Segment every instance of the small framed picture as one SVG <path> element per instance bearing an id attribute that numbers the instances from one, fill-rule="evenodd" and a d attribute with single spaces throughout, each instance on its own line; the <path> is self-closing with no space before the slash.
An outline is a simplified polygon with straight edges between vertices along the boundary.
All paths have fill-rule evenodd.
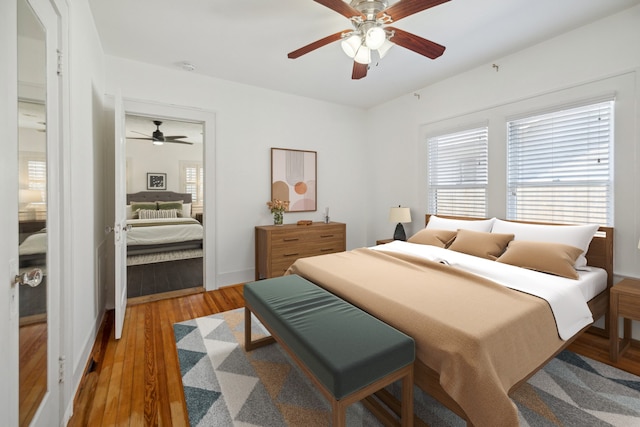
<path id="1" fill-rule="evenodd" d="M 166 173 L 147 173 L 147 190 L 166 190 L 167 186 L 166 179 Z"/>

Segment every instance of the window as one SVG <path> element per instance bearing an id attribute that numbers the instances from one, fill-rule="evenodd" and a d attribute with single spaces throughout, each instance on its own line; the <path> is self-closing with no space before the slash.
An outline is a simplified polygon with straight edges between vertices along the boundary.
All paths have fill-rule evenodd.
<path id="1" fill-rule="evenodd" d="M 46 201 L 46 161 L 42 160 L 27 160 L 27 165 L 28 187 L 29 190 L 36 190 L 41 192 L 42 202 Z"/>
<path id="2" fill-rule="evenodd" d="M 192 203 L 195 205 L 203 205 L 203 198 L 204 176 L 202 164 L 201 162 L 180 162 L 181 166 L 181 183 L 184 193 L 188 193 L 192 195 Z"/>
<path id="3" fill-rule="evenodd" d="M 507 219 L 569 223 L 588 223 L 612 226 L 613 220 L 613 171 L 612 158 L 613 136 L 613 107 L 615 103 L 612 100 L 529 117 L 508 122 L 508 178 Z"/>
<path id="4" fill-rule="evenodd" d="M 428 138 L 428 206 L 429 212 L 435 214 L 480 217 L 486 217 L 486 199 L 488 179 L 488 127 L 484 127 Z"/>

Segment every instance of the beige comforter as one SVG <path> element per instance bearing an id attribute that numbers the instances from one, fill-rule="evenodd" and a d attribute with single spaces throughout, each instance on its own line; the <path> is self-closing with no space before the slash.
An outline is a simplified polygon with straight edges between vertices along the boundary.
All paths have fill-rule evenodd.
<path id="1" fill-rule="evenodd" d="M 287 273 L 300 275 L 347 300 L 414 338 L 416 345 L 416 358 L 439 374 L 441 386 L 462 408 L 475 426 L 518 426 L 517 408 L 508 396 L 509 389 L 551 357 L 564 343 L 558 336 L 554 318 L 547 302 L 542 299 L 506 288 L 490 281 L 436 262 L 362 248 L 347 252 L 300 259 L 293 264 Z"/>

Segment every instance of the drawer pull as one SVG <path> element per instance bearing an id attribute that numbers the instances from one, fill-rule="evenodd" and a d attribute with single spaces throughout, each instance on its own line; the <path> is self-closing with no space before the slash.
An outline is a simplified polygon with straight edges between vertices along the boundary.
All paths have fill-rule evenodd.
<path id="1" fill-rule="evenodd" d="M 298 253 L 293 253 L 289 254 L 283 254 L 284 257 L 298 256 L 300 254 Z"/>
<path id="2" fill-rule="evenodd" d="M 284 238 L 283 241 L 286 242 L 297 241 L 300 239 L 298 238 Z"/>
<path id="3" fill-rule="evenodd" d="M 335 236 L 332 234 L 324 234 L 326 235 L 321 235 L 321 238 L 330 238 Z"/>
<path id="4" fill-rule="evenodd" d="M 323 252 L 330 252 L 335 250 L 332 248 L 321 248 L 320 251 Z"/>

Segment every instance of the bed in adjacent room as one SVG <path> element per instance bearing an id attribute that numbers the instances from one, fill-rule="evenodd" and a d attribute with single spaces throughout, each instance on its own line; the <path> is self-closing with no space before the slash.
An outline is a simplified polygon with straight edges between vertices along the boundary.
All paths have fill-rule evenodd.
<path id="1" fill-rule="evenodd" d="M 130 227 L 127 233 L 127 255 L 156 254 L 170 252 L 191 250 L 202 251 L 203 229 L 201 222 L 192 217 L 191 210 L 192 196 L 187 193 L 177 193 L 169 191 L 147 191 L 127 194 L 127 223 Z"/>
<path id="2" fill-rule="evenodd" d="M 606 313 L 613 272 L 613 229 L 609 227 L 536 224 L 509 221 L 427 216 L 427 226 L 405 242 L 396 241 L 389 244 L 297 260 L 288 272 L 298 274 L 323 287 L 413 337 L 416 342 L 415 383 L 467 421 L 470 426 L 517 426 L 517 410 L 508 393 L 523 383 L 598 319 Z M 608 334 L 608 317 L 605 315 L 605 328 L 601 333 Z"/>

